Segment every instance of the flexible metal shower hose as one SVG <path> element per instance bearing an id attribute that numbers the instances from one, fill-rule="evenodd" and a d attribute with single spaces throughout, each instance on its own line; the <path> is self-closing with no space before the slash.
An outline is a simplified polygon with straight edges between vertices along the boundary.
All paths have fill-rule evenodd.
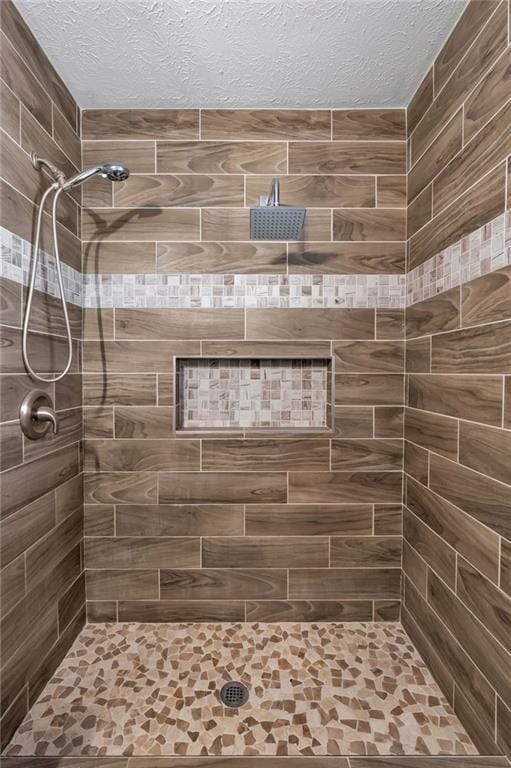
<path id="1" fill-rule="evenodd" d="M 56 182 L 46 190 L 42 197 L 37 218 L 32 267 L 27 300 L 25 309 L 22 338 L 22 353 L 24 365 L 32 378 L 45 383 L 54 383 L 62 379 L 69 371 L 72 361 L 72 339 L 68 312 L 65 298 L 58 244 L 57 221 L 57 205 L 59 197 L 63 190 Z M 34 371 L 29 361 L 28 350 L 28 329 L 31 311 L 39 258 L 39 245 L 42 221 L 46 200 L 52 191 L 55 191 L 52 207 L 52 230 L 54 246 L 54 254 L 60 294 L 67 335 L 68 353 L 67 363 L 63 371 L 55 377 L 45 378 Z"/>

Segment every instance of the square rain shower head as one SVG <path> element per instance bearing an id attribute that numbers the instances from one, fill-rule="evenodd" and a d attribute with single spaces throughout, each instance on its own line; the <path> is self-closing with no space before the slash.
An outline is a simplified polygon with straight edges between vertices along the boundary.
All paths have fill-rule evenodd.
<path id="1" fill-rule="evenodd" d="M 254 207 L 250 209 L 250 238 L 258 240 L 296 240 L 300 238 L 304 223 L 305 215 L 305 207 L 277 205 L 266 205 L 264 206 Z"/>

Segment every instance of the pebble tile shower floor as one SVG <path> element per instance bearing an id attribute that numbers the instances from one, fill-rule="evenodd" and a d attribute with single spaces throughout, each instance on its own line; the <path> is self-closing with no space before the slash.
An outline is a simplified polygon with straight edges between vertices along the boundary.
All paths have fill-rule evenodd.
<path id="1" fill-rule="evenodd" d="M 123 624 L 87 624 L 3 754 L 10 755 L 187 755 L 382 755 L 391 754 L 476 755 L 476 750 L 401 625 L 385 623 L 315 624 Z M 239 680 L 250 689 L 250 701 L 239 709 L 224 708 L 219 699 L 220 688 L 229 680 Z"/>

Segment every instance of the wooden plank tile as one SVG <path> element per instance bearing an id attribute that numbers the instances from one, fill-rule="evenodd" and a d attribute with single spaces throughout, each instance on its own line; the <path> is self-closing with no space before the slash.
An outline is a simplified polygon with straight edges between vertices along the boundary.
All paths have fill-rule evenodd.
<path id="1" fill-rule="evenodd" d="M 350 341 L 337 341 L 333 343 L 332 347 L 335 358 L 335 368 L 337 373 L 362 372 L 376 373 L 383 372 L 402 372 L 404 368 L 404 341 L 369 341 L 359 340 L 354 342 Z"/>
<path id="2" fill-rule="evenodd" d="M 151 472 L 103 472 L 99 473 L 85 473 L 84 478 L 84 503 L 115 504 L 151 504 L 157 502 L 157 478 L 155 473 Z"/>
<path id="3" fill-rule="evenodd" d="M 418 480 L 424 485 L 428 484 L 429 461 L 427 450 L 405 439 L 404 456 L 404 472 Z"/>
<path id="4" fill-rule="evenodd" d="M 378 406 L 374 408 L 374 437 L 379 438 L 403 438 L 404 432 L 404 409 L 400 406 Z"/>
<path id="5" fill-rule="evenodd" d="M 511 598 L 506 596 L 500 589 L 485 578 L 463 558 L 458 558 L 457 571 L 456 594 L 472 612 L 489 632 L 511 653 L 511 634 L 509 629 L 511 610 Z"/>
<path id="6" fill-rule="evenodd" d="M 335 407 L 335 436 L 343 438 L 361 438 L 373 436 L 373 408 L 363 406 L 348 407 Z"/>
<path id="7" fill-rule="evenodd" d="M 83 243 L 83 269 L 84 273 L 103 274 L 108 274 L 112 273 L 121 274 L 151 273 L 155 271 L 155 243 L 141 242 L 110 242 L 95 241 Z"/>
<path id="8" fill-rule="evenodd" d="M 440 496 L 408 477 L 406 482 L 407 504 L 410 510 L 460 554 L 486 576 L 496 582 L 498 578 L 499 543 L 497 534 L 445 500 Z"/>
<path id="9" fill-rule="evenodd" d="M 228 206 L 244 206 L 244 180 L 242 175 L 217 175 L 189 174 L 179 175 L 161 174 L 143 175 L 133 175 L 126 181 L 114 187 L 114 204 L 116 208 L 173 207 Z"/>
<path id="10" fill-rule="evenodd" d="M 307 568 L 291 570 L 289 574 L 289 596 L 294 599 L 337 599 L 394 598 L 399 596 L 400 584 L 400 568 L 357 568 L 321 569 Z"/>
<path id="11" fill-rule="evenodd" d="M 461 288 L 462 294 L 462 304 L 461 309 L 463 326 L 470 326 L 485 323 L 505 320 L 511 317 L 511 265 L 492 273 L 488 274 L 464 284 Z"/>
<path id="12" fill-rule="evenodd" d="M 156 269 L 157 273 L 205 273 L 220 274 L 241 273 L 284 274 L 286 270 L 286 245 L 272 242 L 231 243 L 227 242 L 205 242 L 171 243 L 159 242 L 157 246 Z"/>
<path id="13" fill-rule="evenodd" d="M 375 206 L 375 180 L 373 176 L 345 176 L 324 174 L 320 176 L 316 175 L 292 175 L 280 177 L 280 191 L 281 199 L 288 205 L 296 205 L 309 207 L 364 208 L 371 208 Z M 269 195 L 273 176 L 258 176 L 246 177 L 246 199 L 247 205 L 259 205 L 260 196 Z"/>
<path id="14" fill-rule="evenodd" d="M 374 309 L 343 309 L 331 308 L 328 309 L 247 309 L 246 314 L 246 334 L 248 339 L 369 339 L 374 337 Z"/>
<path id="15" fill-rule="evenodd" d="M 205 473 L 191 472 L 179 475 L 179 482 L 176 484 L 176 475 L 165 473 L 159 474 L 159 503 L 262 503 L 285 502 L 287 498 L 286 473 L 212 472 Z"/>
<path id="16" fill-rule="evenodd" d="M 118 621 L 143 622 L 143 623 L 157 621 L 168 623 L 199 622 L 239 622 L 244 621 L 244 603 L 240 601 L 196 601 L 192 602 L 186 601 L 118 601 Z"/>
<path id="17" fill-rule="evenodd" d="M 287 140 L 295 138 L 306 140 L 330 139 L 331 133 L 331 114 L 329 110 L 258 109 L 254 110 L 230 109 L 204 109 L 201 114 L 201 138 L 205 140 L 219 139 L 224 140 L 261 140 L 265 139 L 280 140 Z"/>
<path id="18" fill-rule="evenodd" d="M 0 53 L 2 76 L 8 86 L 22 103 L 51 135 L 52 123 L 51 102 L 46 92 L 8 39 L 4 35 Z"/>
<path id="19" fill-rule="evenodd" d="M 439 376 L 423 374 L 410 374 L 408 388 L 408 403 L 412 408 L 435 412 L 458 418 L 500 426 L 502 417 L 502 378 L 497 376 L 471 375 L 445 375 Z"/>
<path id="20" fill-rule="evenodd" d="M 84 540 L 84 552 L 86 569 L 118 568 L 135 569 L 153 569 L 173 567 L 179 568 L 200 567 L 200 539 L 196 537 L 175 538 L 167 537 L 89 537 Z"/>
<path id="21" fill-rule="evenodd" d="M 108 377 L 113 373 L 140 373 L 148 371 L 166 373 L 172 371 L 174 356 L 198 355 L 200 351 L 200 345 L 199 341 L 131 340 L 107 341 L 100 342 L 96 341 L 85 341 L 83 345 L 83 370 L 88 373 L 108 371 Z"/>
<path id="22" fill-rule="evenodd" d="M 437 131 L 456 111 L 466 97 L 467 93 L 480 78 L 483 74 L 507 47 L 507 8 L 505 2 L 501 2 L 497 10 L 489 22 L 479 35 L 464 58 L 442 90 L 438 92 L 438 84 L 435 82 L 436 98 L 413 133 L 412 138 L 412 156 L 413 162 L 425 150 Z M 474 27 L 472 32 L 479 31 L 480 27 Z"/>
<path id="23" fill-rule="evenodd" d="M 511 372 L 511 321 L 454 331 L 432 337 L 432 371 L 446 373 L 506 373 Z"/>
<path id="24" fill-rule="evenodd" d="M 406 136 L 405 109 L 351 109 L 349 110 L 333 110 L 332 115 L 332 121 L 333 139 L 340 140 L 359 140 L 363 139 L 376 140 L 404 140 Z"/>
<path id="25" fill-rule="evenodd" d="M 65 367 L 68 355 L 67 342 L 62 337 L 28 332 L 28 348 L 31 364 L 35 370 L 42 374 L 50 373 L 54 371 L 60 371 Z M 2 355 L 0 360 L 2 373 L 9 374 L 25 374 L 25 369 L 22 361 L 21 350 L 21 329 L 3 326 L 0 330 L 0 342 L 2 350 Z M 74 342 L 73 358 L 70 370 L 71 373 L 76 373 L 78 366 L 77 342 Z M 50 365 L 52 370 L 47 370 Z"/>
<path id="26" fill-rule="evenodd" d="M 83 387 L 84 405 L 112 405 L 116 404 L 127 405 L 156 405 L 156 374 L 117 374 L 109 371 L 108 376 L 98 373 L 83 374 Z"/>
<path id="27" fill-rule="evenodd" d="M 231 308 L 227 309 L 190 308 L 180 309 L 116 308 L 115 313 L 115 339 L 225 339 L 244 338 L 244 310 Z"/>
<path id="28" fill-rule="evenodd" d="M 329 559 L 328 550 L 329 546 L 327 537 L 301 537 L 297 536 L 259 537 L 246 537 L 202 537 L 202 566 L 206 568 L 298 568 L 307 566 L 322 568 L 327 568 Z"/>
<path id="29" fill-rule="evenodd" d="M 216 208 L 201 208 L 202 234 L 202 239 L 206 241 L 246 241 L 250 235 L 250 212 L 248 208 L 243 209 L 237 208 Z M 331 241 L 331 234 L 332 230 L 330 209 L 314 208 L 308 210 L 305 219 L 304 226 L 297 241 Z M 173 235 L 168 237 L 158 236 L 158 240 L 193 240 L 198 238 L 198 232 L 195 236 L 177 237 Z M 198 211 L 191 210 L 192 214 Z"/>
<path id="30" fill-rule="evenodd" d="M 374 621 L 399 621 L 401 612 L 401 604 L 400 600 L 395 599 L 393 600 L 374 600 Z"/>
<path id="31" fill-rule="evenodd" d="M 265 505 L 255 504 L 247 507 L 245 514 L 246 535 L 251 536 L 275 536 L 298 535 L 302 536 L 317 535 L 370 535 L 372 531 L 372 508 L 370 504 L 326 505 L 289 504 Z"/>
<path id="32" fill-rule="evenodd" d="M 403 447 L 402 440 L 396 439 L 333 439 L 332 445 L 331 470 L 336 471 L 346 471 L 367 470 L 388 471 L 402 469 L 403 453 Z"/>
<path id="33" fill-rule="evenodd" d="M 202 355 L 207 356 L 230 357 L 236 358 L 241 357 L 301 357 L 313 359 L 330 357 L 330 343 L 326 341 L 306 341 L 294 339 L 290 339 L 286 341 L 203 341 L 202 346 Z"/>
<path id="34" fill-rule="evenodd" d="M 23 437 L 18 421 L 0 423 L 0 471 L 4 470 L 22 463 L 23 459 Z"/>
<path id="35" fill-rule="evenodd" d="M 403 376 L 399 374 L 340 374 L 335 376 L 335 405 L 399 405 L 403 403 Z"/>
<path id="36" fill-rule="evenodd" d="M 83 410 L 83 437 L 87 439 L 114 438 L 114 433 L 113 408 L 110 406 L 86 406 Z"/>
<path id="37" fill-rule="evenodd" d="M 499 429 L 492 427 L 460 421 L 460 435 L 459 458 L 460 463 L 507 484 L 511 484 L 511 431 Z"/>
<path id="38" fill-rule="evenodd" d="M 289 501 L 293 503 L 392 503 L 401 501 L 401 472 L 383 472 L 357 471 L 355 472 L 315 472 L 289 473 Z"/>
<path id="39" fill-rule="evenodd" d="M 20 142 L 20 102 L 16 96 L 7 86 L 2 80 L 0 83 L 0 127 L 13 139 L 18 143 Z"/>
<path id="40" fill-rule="evenodd" d="M 186 471 L 199 469 L 200 463 L 200 445 L 198 440 L 87 440 L 85 445 L 84 460 L 84 470 L 89 471 L 107 472 L 116 471 Z"/>
<path id="41" fill-rule="evenodd" d="M 158 439 L 175 437 L 173 421 L 173 407 L 163 406 L 117 406 L 115 410 L 114 420 L 116 438 L 133 439 Z"/>
<path id="42" fill-rule="evenodd" d="M 82 111 L 82 139 L 87 140 L 152 139 L 195 139 L 199 137 L 199 111 L 183 109 L 128 109 L 124 110 L 114 109 L 93 109 Z"/>
<path id="43" fill-rule="evenodd" d="M 459 151 L 462 147 L 462 131 L 463 117 L 461 108 L 449 121 L 410 170 L 408 176 L 408 200 L 412 201 L 434 178 L 450 161 Z"/>
<path id="44" fill-rule="evenodd" d="M 287 597 L 287 573 L 285 569 L 268 569 L 258 568 L 251 570 L 247 568 L 235 570 L 223 567 L 216 569 L 207 568 L 178 570 L 160 570 L 160 599 L 199 600 L 229 600 L 279 599 Z"/>
<path id="45" fill-rule="evenodd" d="M 46 534 L 54 527 L 56 522 L 54 492 L 43 495 L 27 506 L 3 519 L 0 525 L 0 548 L 3 567 L 30 548 L 35 542 Z"/>
<path id="46" fill-rule="evenodd" d="M 511 377 L 504 377 L 504 417 L 503 426 L 507 428 L 511 428 Z"/>
<path id="47" fill-rule="evenodd" d="M 405 252 L 403 243 L 398 242 L 371 243 L 346 241 L 333 243 L 311 243 L 289 244 L 288 249 L 289 273 L 294 274 L 400 274 L 404 272 Z"/>
<path id="48" fill-rule="evenodd" d="M 403 542 L 403 571 L 407 579 L 411 580 L 414 585 L 424 598 L 426 597 L 427 583 L 427 564 L 419 555 L 410 543 L 405 539 Z"/>
<path id="49" fill-rule="evenodd" d="M 434 182 L 434 204 L 435 214 L 448 205 L 466 189 L 487 173 L 492 168 L 504 160 L 511 151 L 511 105 L 507 104 L 470 142 L 466 143 L 462 151 L 439 173 Z"/>
<path id="50" fill-rule="evenodd" d="M 274 142 L 207 141 L 169 142 L 159 141 L 156 147 L 158 173 L 209 173 L 246 174 L 285 173 L 287 166 L 286 144 Z"/>
<path id="51" fill-rule="evenodd" d="M 372 621 L 372 601 L 364 600 L 341 601 L 327 600 L 263 600 L 246 602 L 246 620 L 252 622 L 288 622 L 292 621 L 305 622 L 312 621 L 316 622 L 327 621 L 339 622 L 348 621 Z M 335 768 L 341 768 L 336 761 Z M 294 762 L 292 758 L 288 758 L 289 762 Z M 302 761 L 304 757 L 296 759 Z M 301 763 L 295 767 L 300 768 Z"/>
<path id="52" fill-rule="evenodd" d="M 444 209 L 410 239 L 410 249 L 409 268 L 413 269 L 437 253 L 489 221 L 504 211 L 505 205 L 505 166 L 502 164 L 469 189 L 459 198 Z"/>
<path id="53" fill-rule="evenodd" d="M 89 600 L 159 600 L 159 577 L 157 569 L 143 570 L 138 568 L 134 570 L 118 569 L 98 569 L 86 568 L 87 596 Z"/>
<path id="54" fill-rule="evenodd" d="M 109 141 L 83 141 L 83 166 L 87 167 L 105 163 L 114 158 L 118 158 L 129 167 L 131 174 L 144 174 L 156 172 L 155 155 L 155 144 L 151 141 L 144 141 L 113 140 Z"/>
<path id="55" fill-rule="evenodd" d="M 2 603 L 2 614 L 5 615 L 24 597 L 26 592 L 25 581 L 24 554 L 20 556 L 3 567 L 0 573 L 0 595 Z"/>
<path id="56" fill-rule="evenodd" d="M 104 505 L 84 504 L 84 536 L 105 536 L 114 535 L 115 531 L 115 505 Z"/>
<path id="57" fill-rule="evenodd" d="M 405 333 L 405 313 L 403 309 L 388 309 L 380 307 L 376 309 L 376 338 L 383 340 L 393 340 L 404 339 Z"/>
<path id="58" fill-rule="evenodd" d="M 331 546 L 330 565 L 335 568 L 356 567 L 376 568 L 383 567 L 401 567 L 401 559 L 402 541 L 401 536 L 368 536 L 364 537 L 331 537 Z"/>
<path id="59" fill-rule="evenodd" d="M 509 656 L 499 643 L 494 639 L 444 584 L 432 572 L 428 579 L 428 601 L 441 618 L 452 633 L 463 639 L 463 646 L 467 652 L 476 663 L 490 683 L 506 702 L 511 700 L 511 680 L 509 674 Z"/>
<path id="60" fill-rule="evenodd" d="M 500 580 L 501 588 L 511 597 L 511 544 L 506 541 L 507 540 L 502 539 L 501 546 L 501 582 Z"/>
<path id="61" fill-rule="evenodd" d="M 76 445 L 55 451 L 35 460 L 7 470 L 2 476 L 2 517 L 6 517 L 52 490 L 57 486 L 77 474 L 79 470 L 78 452 Z"/>
<path id="62" fill-rule="evenodd" d="M 497 715 L 496 720 L 497 736 L 496 740 L 498 745 L 502 750 L 504 752 L 509 754 L 511 744 L 510 740 L 511 728 L 511 709 L 509 708 L 497 697 Z"/>
<path id="63" fill-rule="evenodd" d="M 406 207 L 406 175 L 387 175 L 385 176 L 378 176 L 376 180 L 376 205 L 383 208 L 392 207 L 401 208 Z"/>
<path id="64" fill-rule="evenodd" d="M 276 471 L 322 469 L 328 469 L 330 457 L 330 441 L 326 439 L 268 439 L 207 439 L 202 441 L 202 459 L 201 468 L 206 471 Z"/>
<path id="65" fill-rule="evenodd" d="M 465 142 L 469 141 L 485 124 L 495 113 L 497 109 L 508 101 L 511 83 L 510 77 L 511 53 L 510 48 L 499 58 L 485 76 L 468 97 L 464 106 L 464 138 Z"/>
<path id="66" fill-rule="evenodd" d="M 333 239 L 337 241 L 401 241 L 406 239 L 406 216 L 405 209 L 381 208 L 373 210 L 353 209 L 336 209 L 333 213 Z"/>
<path id="67" fill-rule="evenodd" d="M 243 506 L 232 504 L 205 504 L 199 505 L 188 504 L 180 505 L 166 505 L 162 504 L 148 505 L 131 505 L 119 506 L 116 511 L 116 531 L 119 536 L 184 536 L 243 535 L 244 527 Z"/>
<path id="68" fill-rule="evenodd" d="M 402 535 L 402 505 L 400 502 L 393 504 L 374 504 L 374 535 Z"/>
<path id="69" fill-rule="evenodd" d="M 457 460 L 458 440 L 458 422 L 446 416 L 429 413 L 419 410 L 409 408 L 405 409 L 405 439 L 425 448 L 452 459 Z"/>
<path id="70" fill-rule="evenodd" d="M 434 572 L 440 576 L 451 588 L 455 589 L 456 577 L 456 552 L 446 542 L 405 507 L 403 511 L 403 536 Z"/>
<path id="71" fill-rule="evenodd" d="M 406 173 L 406 146 L 404 142 L 379 142 L 369 141 L 315 142 L 289 141 L 289 173 L 298 174 L 402 174 Z"/>
<path id="72" fill-rule="evenodd" d="M 118 209 L 101 208 L 96 210 L 85 209 L 82 214 L 82 236 L 84 240 L 119 241 L 176 240 L 196 240 L 200 235 L 200 211 L 192 208 L 172 209 L 161 209 L 157 208 L 147 209 L 142 208 Z"/>
<path id="73" fill-rule="evenodd" d="M 407 237 L 410 238 L 428 222 L 433 218 L 433 186 L 431 183 L 421 191 L 417 196 L 409 205 L 407 209 Z"/>
<path id="74" fill-rule="evenodd" d="M 431 355 L 431 336 L 417 339 L 406 341 L 406 351 L 405 355 L 406 361 L 406 371 L 410 373 L 413 372 L 429 372 L 431 365 L 430 359 Z"/>
<path id="75" fill-rule="evenodd" d="M 436 92 L 440 91 L 451 75 L 484 25 L 496 9 L 498 2 L 485 2 L 485 0 L 472 0 L 462 14 L 441 50 L 434 64 L 435 86 Z"/>
<path id="76" fill-rule="evenodd" d="M 82 313 L 83 321 L 83 338 L 90 339 L 114 339 L 114 310 L 107 308 L 98 308 L 85 308 Z"/>
<path id="77" fill-rule="evenodd" d="M 511 499 L 508 488 L 504 485 L 453 462 L 432 454 L 430 468 L 430 488 L 463 510 L 500 535 L 510 537 L 511 531 L 511 521 L 509 513 L 511 508 Z"/>
<path id="78" fill-rule="evenodd" d="M 117 601 L 87 601 L 86 608 L 87 606 L 87 621 L 94 623 L 113 622 L 114 624 L 117 620 Z M 124 768 L 124 766 L 120 766 L 120 768 Z"/>
<path id="79" fill-rule="evenodd" d="M 78 134 L 75 129 L 75 118 L 76 106 L 73 104 L 72 125 L 53 103 L 52 107 L 53 125 L 53 138 L 78 169 L 81 168 L 81 142 Z"/>
<path id="80" fill-rule="evenodd" d="M 417 89 L 410 102 L 407 109 L 407 122 L 409 135 L 413 131 L 433 100 L 433 66 L 424 77 L 421 83 Z"/>

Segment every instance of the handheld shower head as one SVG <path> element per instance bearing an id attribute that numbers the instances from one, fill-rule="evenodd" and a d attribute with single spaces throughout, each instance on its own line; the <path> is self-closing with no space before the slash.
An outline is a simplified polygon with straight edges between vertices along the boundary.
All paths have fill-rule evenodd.
<path id="1" fill-rule="evenodd" d="M 129 170 L 127 166 L 118 161 L 112 161 L 101 165 L 94 166 L 85 170 L 65 181 L 62 185 L 63 190 L 67 191 L 82 184 L 89 179 L 96 175 L 100 175 L 111 181 L 125 181 L 129 176 Z"/>

